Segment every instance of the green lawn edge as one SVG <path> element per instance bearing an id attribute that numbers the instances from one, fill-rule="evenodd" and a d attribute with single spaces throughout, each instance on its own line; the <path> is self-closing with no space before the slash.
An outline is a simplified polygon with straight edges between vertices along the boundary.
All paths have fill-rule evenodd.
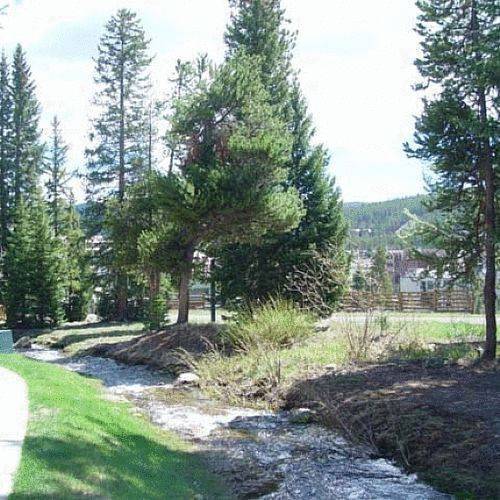
<path id="1" fill-rule="evenodd" d="M 229 498 L 218 479 L 206 470 L 200 455 L 178 437 L 155 427 L 144 418 L 133 414 L 128 404 L 107 400 L 99 382 L 53 365 L 32 360 L 16 354 L 0 355 L 0 365 L 17 373 L 27 382 L 30 402 L 30 417 L 20 465 L 10 500 L 29 498 L 77 498 L 156 499 Z"/>

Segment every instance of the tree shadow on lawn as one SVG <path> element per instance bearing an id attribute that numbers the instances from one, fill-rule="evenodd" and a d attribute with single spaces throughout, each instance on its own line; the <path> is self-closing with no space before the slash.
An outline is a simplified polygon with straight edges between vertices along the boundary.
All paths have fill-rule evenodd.
<path id="1" fill-rule="evenodd" d="M 309 406 L 317 409 L 319 420 L 326 425 L 340 430 L 346 437 L 369 445 L 381 455 L 396 460 L 410 471 L 421 473 L 423 477 L 448 492 L 457 494 L 470 493 L 485 498 L 498 493 L 495 483 L 500 467 L 500 420 L 497 415 L 500 404 L 500 373 L 495 365 L 489 368 L 465 368 L 454 365 L 430 368 L 421 363 L 411 362 L 364 366 L 347 373 L 330 372 L 314 379 L 300 381 L 286 394 L 285 407 Z"/>
<path id="2" fill-rule="evenodd" d="M 197 494 L 202 494 L 204 498 L 230 498 L 230 494 L 225 494 L 216 479 L 204 471 L 203 456 L 198 453 L 191 453 L 170 447 L 156 440 L 132 433 L 123 428 L 97 418 L 88 418 L 89 423 L 94 424 L 97 432 L 104 427 L 107 433 L 97 440 L 83 439 L 78 429 L 70 429 L 64 437 L 56 438 L 27 436 L 23 449 L 23 459 L 25 463 L 17 477 L 15 491 L 9 499 L 40 498 L 124 498 L 139 499 L 192 498 Z"/>

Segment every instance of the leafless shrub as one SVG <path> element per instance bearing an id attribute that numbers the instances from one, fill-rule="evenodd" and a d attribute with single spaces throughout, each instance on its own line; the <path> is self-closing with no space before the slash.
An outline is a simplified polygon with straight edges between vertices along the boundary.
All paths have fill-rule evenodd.
<path id="1" fill-rule="evenodd" d="M 365 312 L 364 316 L 354 315 L 347 314 L 341 318 L 341 330 L 345 337 L 347 342 L 348 356 L 350 360 L 355 361 L 378 358 L 390 351 L 392 346 L 401 340 L 407 328 L 407 324 L 404 320 L 398 321 L 390 320 L 387 315 L 370 309 Z"/>
<path id="2" fill-rule="evenodd" d="M 345 289 L 347 276 L 347 261 L 343 252 L 332 246 L 330 246 L 321 252 L 315 250 L 311 251 L 311 258 L 299 267 L 295 266 L 293 272 L 287 276 L 286 290 L 300 308 L 311 312 L 321 317 L 325 317 L 333 313 Z"/>

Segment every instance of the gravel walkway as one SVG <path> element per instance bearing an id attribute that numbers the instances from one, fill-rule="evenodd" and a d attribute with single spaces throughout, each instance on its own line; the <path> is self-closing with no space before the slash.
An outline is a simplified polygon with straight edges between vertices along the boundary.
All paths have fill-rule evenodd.
<path id="1" fill-rule="evenodd" d="M 0 500 L 6 499 L 12 490 L 14 476 L 20 461 L 23 441 L 25 435 L 28 418 L 28 405 L 27 388 L 23 379 L 16 374 L 3 368 L 0 368 Z"/>

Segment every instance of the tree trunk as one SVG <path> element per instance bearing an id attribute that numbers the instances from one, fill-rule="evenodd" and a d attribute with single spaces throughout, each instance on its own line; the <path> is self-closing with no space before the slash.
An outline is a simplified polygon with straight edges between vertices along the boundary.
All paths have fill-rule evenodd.
<path id="1" fill-rule="evenodd" d="M 158 295 L 160 291 L 160 272 L 156 270 L 151 270 L 149 273 L 149 297 L 150 301 L 153 301 Z"/>
<path id="2" fill-rule="evenodd" d="M 483 355 L 483 359 L 488 360 L 494 360 L 496 356 L 496 335 L 497 331 L 496 318 L 496 264 L 495 259 L 496 255 L 495 232 L 495 184 L 494 173 L 491 155 L 491 148 L 488 139 L 486 153 L 483 160 L 483 167 L 485 186 L 485 265 L 486 267 L 484 289 L 484 296 L 486 323 L 486 336 L 485 349 Z M 486 110 L 486 105 L 483 92 L 484 108 Z"/>
<path id="3" fill-rule="evenodd" d="M 486 326 L 486 334 L 485 349 L 483 355 L 483 360 L 494 360 L 496 356 L 496 335 L 497 331 L 496 318 L 496 268 L 495 215 L 495 175 L 493 167 L 493 154 L 487 129 L 488 121 L 486 95 L 484 87 L 479 87 L 478 92 L 479 116 L 481 124 L 480 151 L 480 167 L 484 183 L 485 200 L 484 207 L 484 223 L 485 239 L 484 243 L 485 259 L 485 272 L 484 295 Z M 471 24 L 473 39 L 476 44 L 478 43 L 479 29 L 476 0 L 472 0 L 471 8 Z M 479 64 L 483 58 L 480 52 L 476 47 L 476 59 Z"/>
<path id="4" fill-rule="evenodd" d="M 116 315 L 116 321 L 125 321 L 127 318 L 127 277 L 125 273 L 120 272 L 117 279 L 117 292 Z"/>
<path id="5" fill-rule="evenodd" d="M 193 269 L 194 250 L 193 246 L 189 246 L 186 250 L 184 256 L 184 265 L 182 271 L 181 269 L 180 278 L 178 300 L 178 313 L 177 324 L 184 324 L 188 322 L 189 316 L 189 287 L 192 275 Z"/>

